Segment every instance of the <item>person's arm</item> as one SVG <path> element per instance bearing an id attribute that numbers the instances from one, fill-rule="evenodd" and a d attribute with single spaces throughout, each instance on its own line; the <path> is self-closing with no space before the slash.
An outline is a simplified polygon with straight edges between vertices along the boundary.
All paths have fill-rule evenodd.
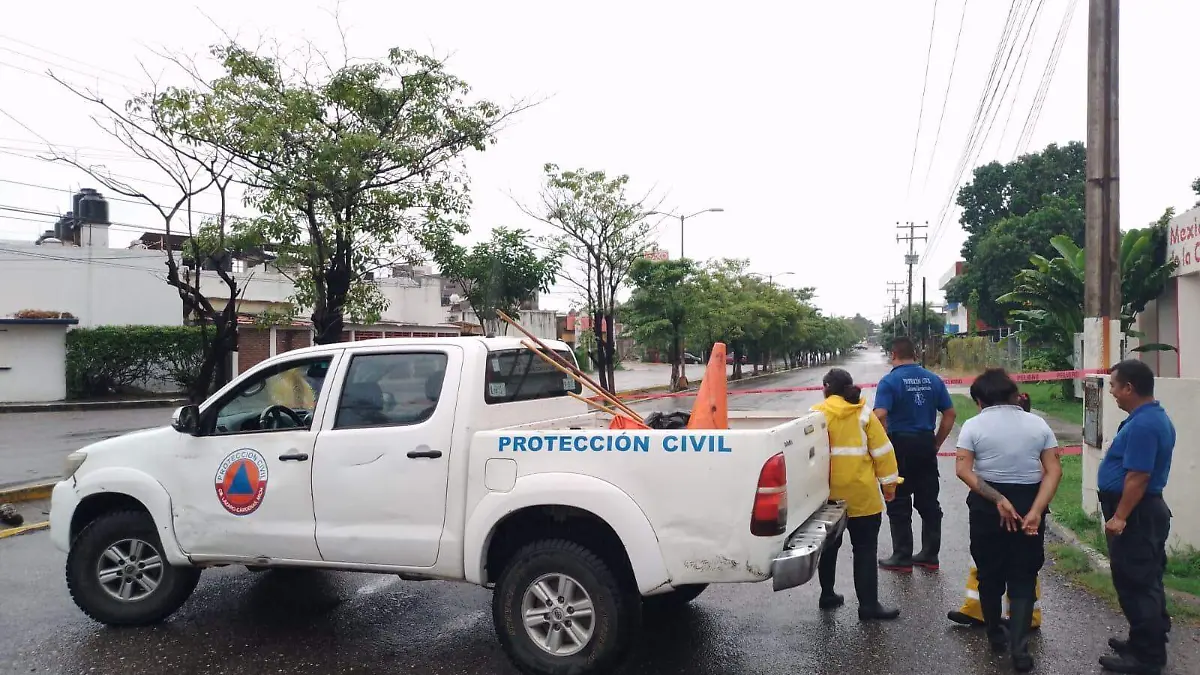
<path id="1" fill-rule="evenodd" d="M 886 423 L 888 412 L 893 403 L 893 396 L 888 379 L 884 379 L 879 382 L 874 402 L 874 408 L 873 413 L 881 423 L 886 427 Z"/>
<path id="2" fill-rule="evenodd" d="M 1044 449 L 1041 455 L 1041 462 L 1043 470 L 1043 477 L 1039 490 L 1032 507 L 1023 520 L 1023 528 L 1026 534 L 1036 535 L 1041 525 L 1041 521 L 1050 503 L 1055 495 L 1062 478 L 1062 467 L 1060 459 L 1060 451 L 1055 439 L 1053 447 Z M 1050 435 L 1053 441 L 1052 431 Z"/>
<path id="3" fill-rule="evenodd" d="M 939 410 L 942 414 L 941 420 L 935 441 L 935 448 L 940 449 L 952 431 L 956 420 L 956 410 L 954 409 L 952 400 L 947 389 L 944 384 L 939 382 L 940 384 L 937 403 Z"/>
<path id="4" fill-rule="evenodd" d="M 874 414 L 867 414 L 866 431 L 869 455 L 873 465 L 875 475 L 881 486 L 885 500 L 891 502 L 894 498 L 899 480 L 898 465 L 893 447 L 879 419 Z"/>
<path id="5" fill-rule="evenodd" d="M 1105 525 L 1105 531 L 1118 536 L 1124 532 L 1129 516 L 1145 496 L 1158 453 L 1158 437 L 1151 431 L 1138 425 L 1125 430 L 1127 437 L 1126 451 L 1123 463 L 1126 473 L 1121 498 L 1112 518 Z"/>
<path id="6" fill-rule="evenodd" d="M 956 451 L 956 476 L 972 491 L 996 505 L 1001 517 L 1002 523 L 1007 530 L 1015 532 L 1022 526 L 1022 517 L 1008 500 L 974 472 L 974 446 L 969 427 L 964 427 L 959 438 L 959 446 Z"/>

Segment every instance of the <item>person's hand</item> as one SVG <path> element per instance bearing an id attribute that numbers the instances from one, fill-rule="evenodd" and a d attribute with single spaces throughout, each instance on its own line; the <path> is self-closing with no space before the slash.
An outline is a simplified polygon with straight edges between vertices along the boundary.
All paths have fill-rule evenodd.
<path id="1" fill-rule="evenodd" d="M 1001 519 L 1002 525 L 1008 532 L 1017 532 L 1022 526 L 1022 517 L 1016 510 L 1009 500 L 1005 499 L 997 504 Z"/>
<path id="2" fill-rule="evenodd" d="M 1043 514 L 1038 511 L 1032 510 L 1022 519 L 1022 529 L 1025 534 L 1031 536 L 1037 536 L 1041 525 Z"/>
<path id="3" fill-rule="evenodd" d="M 1120 518 L 1115 515 L 1105 523 L 1105 529 L 1106 533 L 1116 536 L 1122 535 L 1126 528 L 1127 524 L 1126 520 Z"/>
<path id="4" fill-rule="evenodd" d="M 890 483 L 882 485 L 883 496 L 886 502 L 891 502 L 896 498 L 897 484 L 895 483 Z"/>

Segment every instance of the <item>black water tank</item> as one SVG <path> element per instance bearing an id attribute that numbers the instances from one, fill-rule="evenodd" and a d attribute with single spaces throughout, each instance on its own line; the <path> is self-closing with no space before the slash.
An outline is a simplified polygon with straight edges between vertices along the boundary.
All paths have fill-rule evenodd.
<path id="1" fill-rule="evenodd" d="M 81 223 L 94 224 L 109 224 L 108 209 L 108 202 L 97 190 L 89 188 L 83 188 L 73 197 L 75 211 Z"/>
<path id="2" fill-rule="evenodd" d="M 73 241 L 76 224 L 73 212 L 68 212 L 57 220 L 54 226 L 55 237 L 64 242 Z"/>

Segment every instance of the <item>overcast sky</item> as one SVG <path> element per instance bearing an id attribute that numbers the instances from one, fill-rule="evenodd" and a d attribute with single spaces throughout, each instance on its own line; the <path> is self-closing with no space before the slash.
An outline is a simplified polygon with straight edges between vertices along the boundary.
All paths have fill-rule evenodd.
<path id="1" fill-rule="evenodd" d="M 970 178 L 956 172 L 1011 3 L 998 0 L 939 0 L 914 175 L 909 183 L 935 0 L 864 0 L 857 2 L 793 2 L 625 1 L 594 2 L 345 0 L 341 10 L 351 56 L 374 57 L 394 45 L 449 55 L 450 70 L 472 84 L 475 94 L 501 102 L 530 97 L 547 99 L 504 132 L 496 146 L 467 160 L 473 191 L 472 236 L 479 239 L 495 224 L 538 228 L 512 202 L 536 200 L 544 162 L 629 174 L 638 191 L 654 190 L 667 210 L 726 209 L 688 221 L 685 246 L 689 258 L 749 257 L 754 271 L 775 275 L 778 284 L 817 286 L 819 304 L 830 313 L 881 317 L 887 300 L 886 282 L 904 279 L 903 246 L 894 241 L 896 221 L 929 221 L 936 241 L 916 276 L 928 276 L 931 299 L 964 239 L 952 210 L 938 229 L 938 217 L 956 185 Z M 114 1 L 6 3 L 0 44 L 0 206 L 47 212 L 65 211 L 73 188 L 92 185 L 76 170 L 35 160 L 47 140 L 128 176 L 160 181 L 89 122 L 90 110 L 44 75 L 47 69 L 119 101 L 144 84 L 139 58 L 156 73 L 167 70 L 155 50 L 199 54 L 227 30 L 254 44 L 263 34 L 292 46 L 308 40 L 336 54 L 341 49 L 329 1 L 207 0 L 203 3 Z M 1168 206 L 1191 207 L 1190 182 L 1200 174 L 1200 138 L 1194 112 L 1200 108 L 1193 29 L 1200 24 L 1200 2 L 1141 0 L 1121 6 L 1121 215 L 1123 227 L 1144 226 Z M 987 138 L 970 165 L 1012 158 L 1070 0 L 1033 0 L 1039 15 L 1023 61 L 1013 54 L 1013 75 Z M 1087 0 L 1077 7 L 1028 149 L 1085 138 Z M 0 209 L 0 239 L 31 240 L 51 224 L 38 216 Z M 118 223 L 157 225 L 153 210 L 113 201 L 110 218 Z M 679 254 L 679 225 L 665 221 L 660 239 L 673 258 Z M 948 100 L 945 94 L 965 5 L 965 17 Z M 134 229 L 113 229 L 114 246 L 136 237 Z M 543 304 L 565 309 L 569 286 Z"/>

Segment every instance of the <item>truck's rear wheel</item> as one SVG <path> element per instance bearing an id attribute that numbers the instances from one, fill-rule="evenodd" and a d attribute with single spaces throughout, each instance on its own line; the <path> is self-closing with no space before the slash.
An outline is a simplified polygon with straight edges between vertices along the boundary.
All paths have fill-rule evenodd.
<path id="1" fill-rule="evenodd" d="M 189 598 L 199 579 L 200 569 L 170 566 L 162 554 L 163 548 L 152 518 L 146 512 L 120 511 L 101 516 L 85 527 L 72 543 L 67 559 L 66 576 L 69 591 L 77 606 L 90 617 L 102 623 L 117 626 L 140 626 L 160 622 L 172 614 Z"/>
<path id="2" fill-rule="evenodd" d="M 643 606 L 648 611 L 667 611 L 679 609 L 695 599 L 707 588 L 708 584 L 688 584 L 677 587 L 668 593 L 644 597 Z"/>
<path id="3" fill-rule="evenodd" d="M 493 616 L 497 635 L 508 656 L 523 672 L 541 675 L 581 675 L 594 672 L 607 672 L 625 656 L 636 633 L 641 608 L 636 590 L 621 581 L 601 558 L 581 545 L 566 540 L 546 540 L 532 543 L 517 551 L 498 579 L 493 600 Z"/>

